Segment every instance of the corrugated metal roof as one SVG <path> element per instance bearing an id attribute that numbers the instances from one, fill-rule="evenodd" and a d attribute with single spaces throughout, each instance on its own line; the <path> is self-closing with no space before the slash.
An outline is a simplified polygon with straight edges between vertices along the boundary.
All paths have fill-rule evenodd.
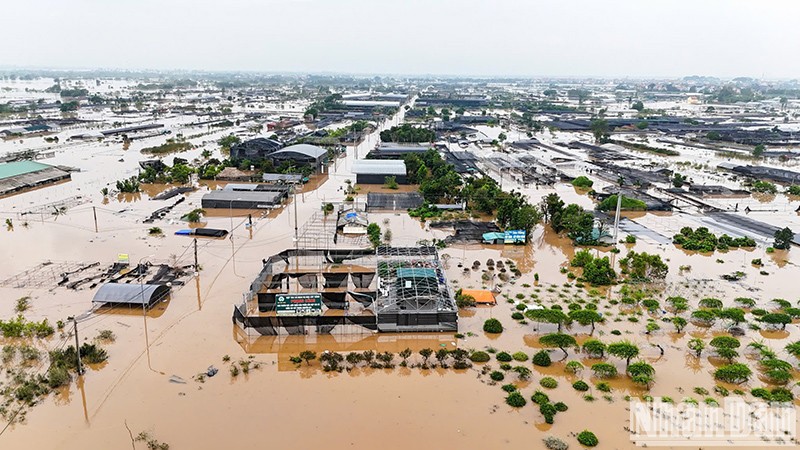
<path id="1" fill-rule="evenodd" d="M 0 179 L 2 179 L 47 169 L 53 167 L 48 165 L 32 161 L 18 161 L 0 164 Z"/>
<path id="2" fill-rule="evenodd" d="M 274 156 L 279 155 L 290 153 L 297 153 L 309 157 L 314 158 L 318 158 L 326 154 L 327 154 L 327 150 L 323 148 L 308 144 L 297 144 L 286 147 L 271 154 L 270 156 Z"/>
<path id="3" fill-rule="evenodd" d="M 397 175 L 406 175 L 406 169 L 405 162 L 401 160 L 354 160 L 351 172 L 356 175 L 363 174 L 374 174 Z"/>
<path id="4" fill-rule="evenodd" d="M 171 289 L 165 285 L 141 284 L 107 283 L 100 286 L 91 302 L 96 303 L 129 304 L 143 305 L 144 304 L 150 305 L 167 295 Z"/>

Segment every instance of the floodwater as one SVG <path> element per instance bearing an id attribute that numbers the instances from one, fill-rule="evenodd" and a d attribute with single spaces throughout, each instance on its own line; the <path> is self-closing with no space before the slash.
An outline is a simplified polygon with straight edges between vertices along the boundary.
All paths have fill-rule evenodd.
<path id="1" fill-rule="evenodd" d="M 317 362 L 297 367 L 287 359 L 301 351 L 391 351 L 447 348 L 494 349 L 531 355 L 540 349 L 539 335 L 555 331 L 555 326 L 518 323 L 511 318 L 517 298 L 546 305 L 595 298 L 606 319 L 593 334 L 607 342 L 624 338 L 639 344 L 642 358 L 656 367 L 655 383 L 648 395 L 704 398 L 692 392 L 692 387 L 715 388 L 711 372 L 720 362 L 707 351 L 699 359 L 686 351 L 686 341 L 699 333 L 708 338 L 720 331 L 719 323 L 709 331 L 690 324 L 684 333 L 675 333 L 668 322 L 649 335 L 643 330 L 648 313 L 636 316 L 606 300 L 617 297 L 618 288 L 594 291 L 576 286 L 561 269 L 567 268 L 575 250 L 568 241 L 540 225 L 527 246 L 452 245 L 441 252 L 452 287 L 499 289 L 497 306 L 472 308 L 459 312 L 460 338 L 447 334 L 244 337 L 231 323 L 231 311 L 260 269 L 262 259 L 293 246 L 294 223 L 304 224 L 324 201 L 342 201 L 354 151 L 350 151 L 323 180 L 314 180 L 293 203 L 264 215 L 253 214 L 253 227 L 246 227 L 248 211 L 214 211 L 204 219 L 206 227 L 233 229 L 228 239 L 198 239 L 199 275 L 174 289 L 170 299 L 143 318 L 137 309 L 101 310 L 79 324 L 80 339 L 90 341 L 100 330 L 111 329 L 118 338 L 106 346 L 110 356 L 106 365 L 93 368 L 77 383 L 49 397 L 28 411 L 26 423 L 13 425 L 0 436 L 1 448 L 72 449 L 130 447 L 129 432 L 147 431 L 176 450 L 244 447 L 341 448 L 541 448 L 540 439 L 551 434 L 579 447 L 572 434 L 587 428 L 598 434 L 601 448 L 630 448 L 626 395 L 646 394 L 622 375 L 608 381 L 612 389 L 607 400 L 596 387 L 589 391 L 596 399 L 588 402 L 569 385 L 579 378 L 596 383 L 587 367 L 596 362 L 570 348 L 565 361 L 559 349 L 550 352 L 555 364 L 543 369 L 520 361 L 535 372 L 530 381 L 519 381 L 509 373 L 504 382 L 514 382 L 528 399 L 544 375 L 558 379 L 559 387 L 546 391 L 553 401 L 563 401 L 570 407 L 549 426 L 531 403 L 517 411 L 505 405 L 503 391 L 480 372 L 485 363 L 466 370 L 405 368 L 356 370 L 325 374 Z M 154 210 L 174 202 L 148 200 L 167 186 L 154 187 L 135 198 L 123 197 L 104 202 L 99 189 L 116 179 L 135 174 L 142 142 L 134 141 L 123 157 L 122 143 L 84 143 L 58 152 L 54 162 L 79 167 L 71 182 L 0 200 L 1 217 L 13 219 L 14 229 L 0 231 L 0 247 L 11 263 L 0 266 L 0 281 L 10 278 L 45 261 L 113 263 L 122 252 L 134 262 L 193 264 L 192 239 L 172 234 L 187 225 L 179 218 L 199 205 L 204 188 L 192 193 L 164 219 L 149 225 L 141 222 Z M 659 301 L 677 294 L 694 303 L 705 297 L 717 297 L 730 306 L 734 297 L 753 297 L 761 307 L 773 298 L 796 299 L 796 252 L 766 254 L 764 247 L 702 255 L 643 238 L 629 248 L 661 254 L 672 267 Z M 0 317 L 13 317 L 14 298 L 32 296 L 28 318 L 58 320 L 90 310 L 93 289 L 69 290 L 55 286 L 56 273 L 29 275 L 24 288 L 0 287 Z M 370 219 L 393 230 L 393 244 L 400 245 L 447 235 L 443 230 L 431 230 L 405 214 L 370 214 Z M 800 337 L 797 325 L 790 324 L 784 332 L 747 332 L 742 344 L 763 340 L 784 358 L 782 346 Z M 76 195 L 87 198 L 58 216 L 47 212 L 22 216 L 29 209 Z M 534 200 L 553 191 L 589 207 L 591 200 L 568 185 L 525 190 Z M 486 268 L 488 259 L 515 265 L 522 277 L 505 282 Z M 683 215 L 642 214 L 637 220 L 680 227 Z M 506 329 L 501 335 L 488 335 L 481 330 L 484 320 L 497 317 Z M 248 358 L 260 366 L 233 378 L 228 366 Z M 566 375 L 564 363 L 575 358 L 587 366 L 581 375 Z M 220 372 L 200 383 L 192 379 L 213 364 Z M 724 282 L 719 276 L 736 271 L 747 274 L 741 282 Z M 52 348 L 69 338 L 56 335 L 40 344 Z M 574 326 L 579 342 L 588 338 L 590 327 Z M 361 154 L 375 144 L 375 134 L 362 143 Z M 164 236 L 148 235 L 150 226 L 162 227 Z M 756 376 L 743 390 L 764 385 Z M 749 262 L 761 257 L 766 267 L 756 268 Z M 621 373 L 625 362 L 608 358 Z M 174 374 L 186 383 L 170 382 Z"/>

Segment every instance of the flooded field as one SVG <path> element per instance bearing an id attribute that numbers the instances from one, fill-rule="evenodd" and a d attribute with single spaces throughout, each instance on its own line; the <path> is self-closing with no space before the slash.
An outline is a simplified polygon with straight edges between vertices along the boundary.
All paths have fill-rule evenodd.
<path id="1" fill-rule="evenodd" d="M 699 253 L 675 246 L 671 238 L 683 227 L 716 226 L 690 211 L 622 213 L 625 220 L 644 230 L 633 243 L 588 248 L 591 254 L 610 258 L 613 266 L 631 250 L 658 255 L 669 265 L 669 272 L 646 297 L 659 301 L 654 309 L 622 302 L 624 284 L 598 288 L 575 280 L 582 270 L 569 264 L 580 248 L 545 224 L 536 225 L 526 246 L 453 243 L 439 250 L 446 277 L 455 289 L 493 290 L 497 305 L 460 308 L 457 333 L 252 336 L 231 323 L 231 315 L 268 257 L 295 246 L 296 228 L 310 221 L 326 202 L 344 202 L 355 155 L 363 156 L 378 143 L 379 128 L 306 184 L 283 205 L 273 209 L 217 209 L 207 211 L 200 222 L 188 224 L 181 218 L 201 205 L 202 196 L 228 182 L 201 180 L 165 217 L 151 224 L 143 221 L 156 210 L 176 200 L 152 200 L 174 184 L 143 184 L 140 192 L 103 195 L 101 189 L 140 172 L 141 149 L 161 143 L 163 136 L 127 142 L 71 142 L 52 146 L 56 154 L 46 163 L 77 168 L 70 181 L 0 199 L 1 218 L 10 220 L 0 234 L 0 245 L 7 262 L 0 267 L 0 318 L 16 317 L 16 299 L 29 297 L 26 319 L 67 323 L 48 339 L 0 338 L 2 345 L 31 345 L 43 352 L 73 343 L 68 318 L 77 316 L 80 343 L 98 342 L 99 332 L 110 329 L 116 339 L 105 343 L 108 361 L 88 367 L 87 373 L 29 408 L 0 434 L 0 448 L 74 449 L 131 447 L 133 437 L 143 430 L 176 448 L 276 447 L 383 448 L 541 448 L 541 438 L 553 435 L 580 449 L 574 435 L 588 428 L 596 433 L 602 449 L 630 448 L 628 397 L 669 397 L 677 403 L 686 399 L 723 401 L 720 392 L 777 386 L 764 377 L 755 357 L 740 357 L 755 373 L 746 384 L 716 382 L 713 371 L 727 363 L 708 348 L 698 356 L 689 347 L 690 340 L 730 335 L 720 319 L 707 326 L 690 321 L 681 332 L 672 325 L 667 297 L 685 297 L 690 312 L 705 298 L 719 298 L 727 309 L 740 297 L 752 298 L 756 304 L 746 310 L 748 321 L 756 324 L 753 309 L 779 310 L 770 300 L 783 299 L 797 305 L 798 250 L 766 250 L 770 243 L 762 238 L 754 248 Z M 136 306 L 92 309 L 93 288 L 70 289 L 59 285 L 63 268 L 98 262 L 104 267 L 125 258 L 144 263 L 193 267 L 196 253 L 199 272 L 192 271 L 145 315 Z M 567 329 L 578 345 L 549 349 L 551 366 L 532 365 L 532 355 L 544 349 L 539 337 L 561 330 L 557 325 L 516 318 L 514 314 L 532 308 L 594 304 L 604 319 L 594 327 L 572 323 Z M 724 210 L 751 208 L 750 216 L 798 228 L 798 196 L 773 195 L 710 199 Z M 392 232 L 391 245 L 412 247 L 421 241 L 443 240 L 452 233 L 398 212 L 369 212 L 369 220 Z M 635 384 L 625 373 L 626 361 L 609 355 L 596 359 L 578 347 L 593 338 L 607 343 L 627 339 L 641 350 L 637 358 L 655 368 L 652 384 Z M 351 353 L 368 351 L 397 353 L 392 368 L 376 368 L 361 364 L 341 372 L 324 371 L 319 359 L 295 364 L 290 359 L 305 351 Z M 167 127 L 188 137 L 195 148 L 163 159 L 169 165 L 175 156 L 192 161 L 208 150 L 215 159 L 224 157 L 216 142 L 228 132 L 191 125 L 198 118 L 178 115 L 164 119 Z M 521 191 L 533 205 L 552 193 L 590 210 L 596 205 L 587 191 L 563 182 L 535 187 L 505 177 L 503 189 Z M 749 343 L 759 343 L 796 365 L 783 348 L 800 337 L 796 319 L 781 329 L 745 329 L 740 351 L 744 356 Z M 538 390 L 569 407 L 548 425 L 536 404 L 517 409 L 506 405 L 503 384 L 513 384 L 527 400 Z M 428 365 L 423 349 L 488 351 L 491 360 L 455 370 L 452 362 Z M 363 201 L 368 193 L 415 192 L 416 186 L 387 187 L 372 185 L 355 187 L 356 201 Z M 1 153 L 47 146 L 39 137 L 0 142 Z M 230 230 L 228 237 L 195 239 L 174 232 L 199 227 Z M 529 368 L 529 377 L 501 367 L 500 351 L 519 356 L 511 365 Z M 618 376 L 599 379 L 590 366 L 602 361 L 615 366 Z M 483 332 L 486 319 L 500 320 L 503 333 Z M 540 140 L 549 142 L 575 136 L 560 132 L 541 133 Z M 384 129 L 403 122 L 402 111 L 380 126 Z M 481 132 L 496 140 L 501 129 L 484 127 Z M 404 349 L 412 350 L 405 367 L 398 364 Z M 585 368 L 573 374 L 566 369 L 573 360 Z M 557 387 L 539 386 L 544 377 L 555 378 Z M 579 379 L 589 384 L 588 392 L 572 388 Z M 624 239 L 633 227 L 623 224 L 618 238 Z M 501 370 L 502 380 L 493 380 L 490 373 Z M 302 113 L 300 104 L 282 109 Z M 487 175 L 499 179 L 500 174 L 486 167 Z M 595 190 L 614 184 L 599 180 Z M 708 175 L 708 183 L 728 181 Z M 91 130 L 82 126 L 65 135 Z M 107 89 L 126 89 L 123 82 Z M 717 162 L 709 152 L 707 163 Z"/>

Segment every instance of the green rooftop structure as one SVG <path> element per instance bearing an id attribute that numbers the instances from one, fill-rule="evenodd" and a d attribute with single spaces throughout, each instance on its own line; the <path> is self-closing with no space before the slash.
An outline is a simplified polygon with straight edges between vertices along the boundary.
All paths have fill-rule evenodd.
<path id="1" fill-rule="evenodd" d="M 15 161 L 17 162 L 12 162 L 0 164 L 0 180 L 16 176 L 36 172 L 53 167 L 51 166 L 33 161 Z"/>
<path id="2" fill-rule="evenodd" d="M 410 278 L 437 278 L 436 271 L 431 268 L 396 268 L 396 277 L 401 279 Z"/>
<path id="3" fill-rule="evenodd" d="M 0 196 L 6 195 L 49 184 L 64 180 L 69 180 L 71 176 L 68 172 L 52 166 L 33 161 L 17 161 L 13 162 L 5 163 L 0 164 Z"/>

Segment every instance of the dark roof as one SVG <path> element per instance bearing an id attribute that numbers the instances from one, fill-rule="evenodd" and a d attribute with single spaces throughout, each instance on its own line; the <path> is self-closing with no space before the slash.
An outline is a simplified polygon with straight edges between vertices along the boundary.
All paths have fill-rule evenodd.
<path id="1" fill-rule="evenodd" d="M 249 140 L 233 146 L 231 149 L 231 158 L 235 160 L 244 159 L 255 159 L 268 157 L 268 156 L 282 148 L 283 144 L 278 141 L 265 138 L 258 138 Z"/>

